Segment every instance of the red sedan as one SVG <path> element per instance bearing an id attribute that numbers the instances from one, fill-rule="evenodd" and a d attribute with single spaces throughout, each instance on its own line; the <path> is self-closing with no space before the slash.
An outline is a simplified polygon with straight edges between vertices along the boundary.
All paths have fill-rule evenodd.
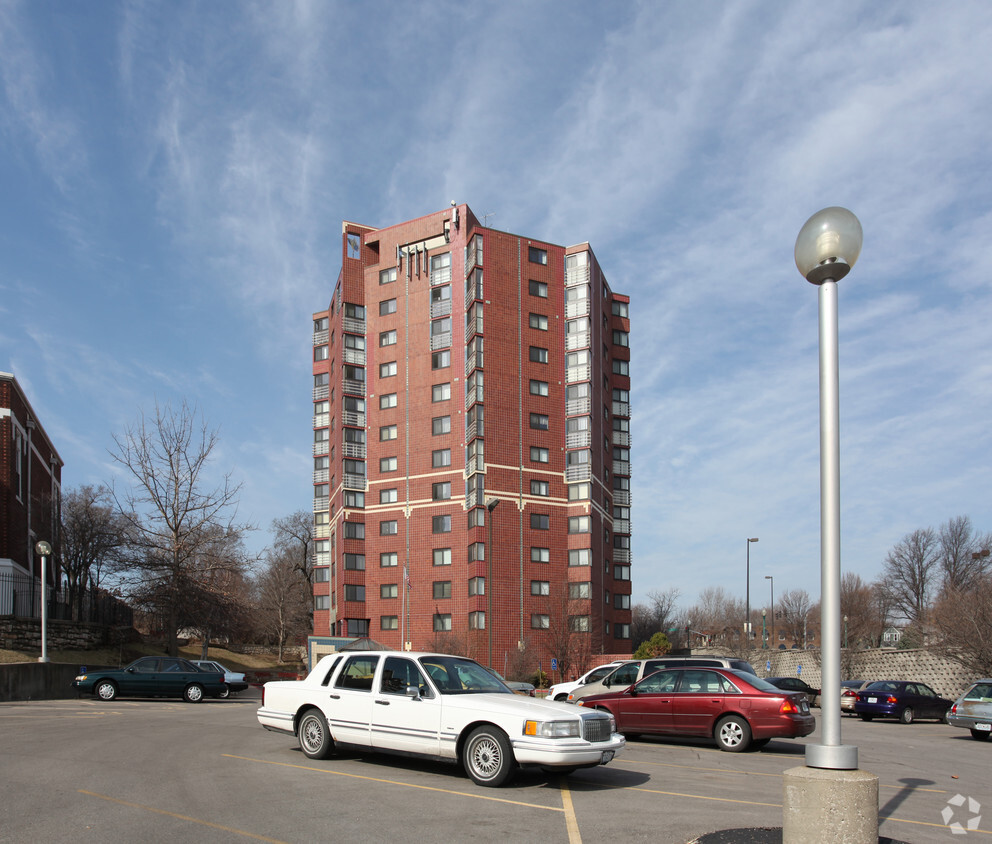
<path id="1" fill-rule="evenodd" d="M 617 729 L 630 739 L 642 734 L 712 737 L 722 751 L 736 752 L 764 746 L 771 738 L 792 738 L 810 735 L 816 726 L 804 694 L 784 691 L 755 676 L 734 670 L 711 668 L 686 668 L 661 670 L 622 690 L 581 698 L 576 704 L 609 711 L 617 721 Z"/>

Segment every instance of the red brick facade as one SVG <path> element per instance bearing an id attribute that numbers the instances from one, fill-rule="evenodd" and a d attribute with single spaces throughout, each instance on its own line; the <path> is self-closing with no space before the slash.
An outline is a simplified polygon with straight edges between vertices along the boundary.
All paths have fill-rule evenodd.
<path id="1" fill-rule="evenodd" d="M 329 309 L 314 314 L 314 496 L 318 574 L 315 586 L 315 635 L 368 635 L 392 647 L 456 647 L 502 670 L 515 651 L 550 656 L 567 649 L 570 658 L 622 651 L 630 645 L 629 387 L 628 298 L 611 292 L 588 243 L 568 248 L 485 228 L 464 205 L 384 229 L 343 224 L 342 267 Z"/>
<path id="2" fill-rule="evenodd" d="M 13 374 L 0 372 L 0 571 L 39 577 L 41 562 L 34 552 L 36 541 L 47 540 L 55 551 L 49 562 L 47 577 L 48 585 L 54 585 L 59 545 L 59 516 L 62 461 L 37 418 Z"/>

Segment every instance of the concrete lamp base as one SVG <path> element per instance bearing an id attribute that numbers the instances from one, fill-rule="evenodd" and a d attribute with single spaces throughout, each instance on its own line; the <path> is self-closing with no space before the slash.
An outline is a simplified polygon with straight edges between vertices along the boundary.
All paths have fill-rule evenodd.
<path id="1" fill-rule="evenodd" d="M 809 844 L 812 840 L 822 844 L 878 844 L 878 777 L 862 770 L 840 770 L 797 767 L 784 771 L 783 818 L 783 844 Z"/>

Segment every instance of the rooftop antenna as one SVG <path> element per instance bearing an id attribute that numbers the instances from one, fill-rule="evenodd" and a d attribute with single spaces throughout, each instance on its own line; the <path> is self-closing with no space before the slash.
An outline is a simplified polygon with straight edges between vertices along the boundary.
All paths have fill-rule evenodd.
<path id="1" fill-rule="evenodd" d="M 488 228 L 488 220 L 491 216 L 495 216 L 495 212 L 488 212 L 483 214 L 484 226 Z"/>

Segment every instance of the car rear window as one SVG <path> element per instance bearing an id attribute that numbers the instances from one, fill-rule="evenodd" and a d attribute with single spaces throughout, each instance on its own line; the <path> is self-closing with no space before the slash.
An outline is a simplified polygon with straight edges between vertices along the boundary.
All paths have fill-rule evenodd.
<path id="1" fill-rule="evenodd" d="M 755 669 L 748 662 L 739 660 L 732 660 L 729 666 L 733 669 L 757 676 Z"/>
<path id="2" fill-rule="evenodd" d="M 965 695 L 965 700 L 982 700 L 987 701 L 992 699 L 992 684 L 975 684 Z"/>

